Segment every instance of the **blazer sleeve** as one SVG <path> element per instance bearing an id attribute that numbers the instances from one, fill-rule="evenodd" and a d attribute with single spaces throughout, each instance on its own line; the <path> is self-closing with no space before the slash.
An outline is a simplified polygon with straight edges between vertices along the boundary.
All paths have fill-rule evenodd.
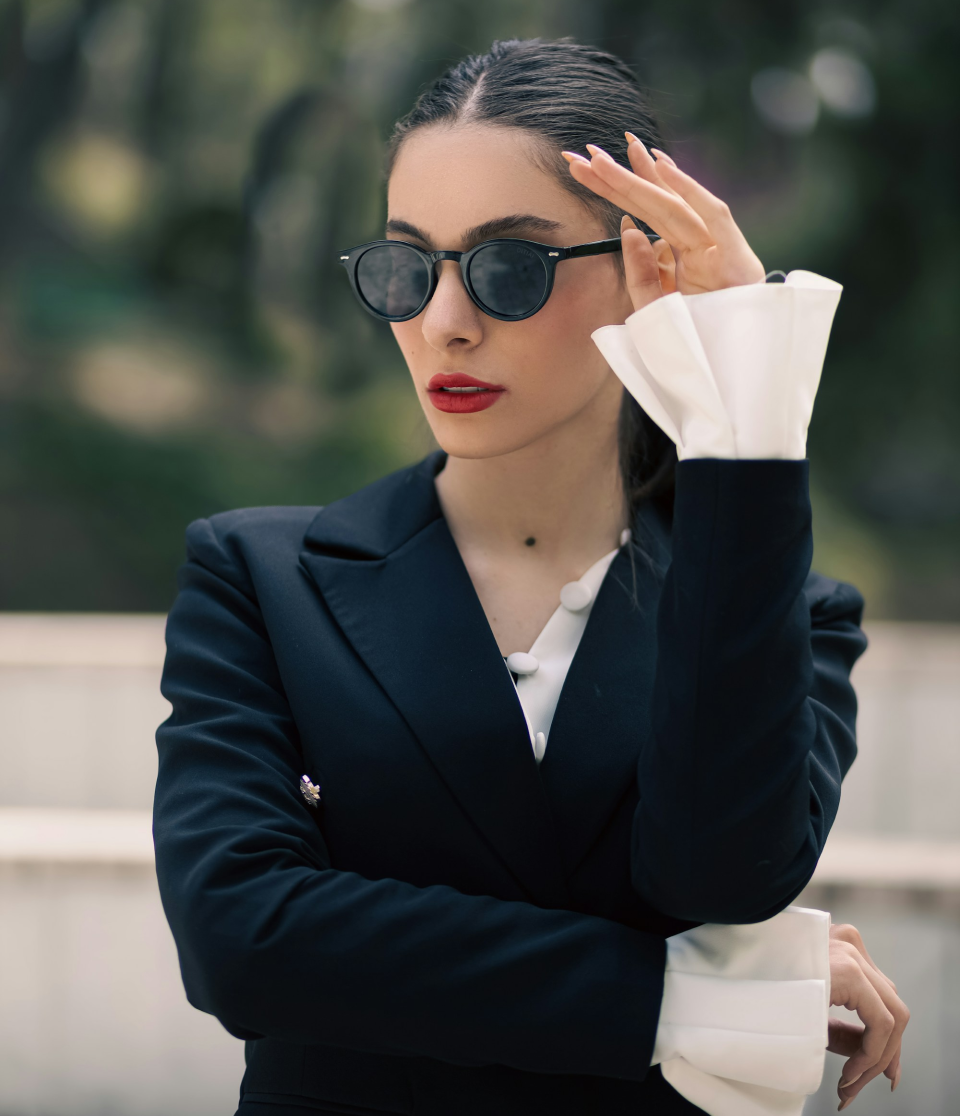
<path id="1" fill-rule="evenodd" d="M 270 1037 L 391 1054 L 422 1055 L 460 1064 L 499 1063 L 534 1072 L 585 1074 L 642 1080 L 650 1064 L 662 993 L 666 946 L 661 938 L 598 917 L 389 879 L 371 880 L 333 866 L 316 816 L 297 791 L 303 766 L 297 731 L 253 586 L 240 553 L 220 537 L 216 520 L 192 523 L 176 601 L 169 615 L 162 690 L 174 709 L 157 733 L 159 764 L 154 816 L 157 871 L 163 905 L 177 945 L 188 1000 L 241 1038 Z"/>
<path id="2" fill-rule="evenodd" d="M 632 832 L 631 864 L 635 888 L 663 913 L 697 922 L 748 923 L 765 920 L 787 907 L 811 878 L 839 805 L 840 783 L 855 757 L 856 698 L 848 674 L 867 643 L 860 626 L 864 599 L 852 586 L 809 573 L 812 547 L 807 461 L 689 459 L 678 463 L 672 560 L 666 574 L 657 620 L 658 648 L 651 741 L 637 765 L 640 795 Z"/>

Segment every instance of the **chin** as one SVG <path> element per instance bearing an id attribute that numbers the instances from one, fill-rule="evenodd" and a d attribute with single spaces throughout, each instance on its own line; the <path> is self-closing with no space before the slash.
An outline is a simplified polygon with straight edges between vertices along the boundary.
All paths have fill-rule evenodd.
<path id="1" fill-rule="evenodd" d="M 498 422 L 492 416 L 456 415 L 431 418 L 430 424 L 435 439 L 440 447 L 451 457 L 467 459 L 481 459 L 498 457 L 522 450 L 539 441 L 553 429 L 553 424 L 539 425 L 534 428 L 518 429 L 514 423 Z"/>

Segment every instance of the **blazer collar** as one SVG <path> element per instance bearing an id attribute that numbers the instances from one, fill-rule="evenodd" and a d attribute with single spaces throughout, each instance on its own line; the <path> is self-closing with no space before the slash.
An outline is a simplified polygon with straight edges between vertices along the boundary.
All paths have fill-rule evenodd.
<path id="1" fill-rule="evenodd" d="M 433 480 L 446 460 L 442 451 L 323 509 L 308 527 L 299 561 L 317 585 L 343 633 L 396 706 L 454 796 L 531 900 L 543 906 L 565 907 L 570 903 L 552 814 L 532 751 L 519 700 L 471 581 L 441 512 Z"/>
<path id="2" fill-rule="evenodd" d="M 540 772 L 560 833 L 565 875 L 569 879 L 601 835 L 621 801 L 635 787 L 639 755 L 647 740 L 657 654 L 656 621 L 660 590 L 670 555 L 669 527 L 650 504 L 642 506 L 634 526 L 634 546 L 622 549 L 611 565 L 597 595 L 584 632 L 562 688 Z"/>
<path id="3" fill-rule="evenodd" d="M 443 519 L 434 480 L 445 464 L 447 455 L 439 449 L 415 465 L 389 475 L 321 509 L 308 527 L 304 537 L 305 546 L 318 548 L 330 555 L 363 560 L 386 558 L 437 519 Z"/>
<path id="4" fill-rule="evenodd" d="M 568 906 L 571 902 L 565 881 L 585 857 L 636 778 L 637 761 L 645 739 L 656 658 L 656 610 L 670 549 L 669 526 L 651 505 L 643 505 L 634 527 L 635 546 L 615 558 L 601 587 L 559 699 L 544 760 L 537 768 L 519 700 L 474 588 L 442 514 L 434 483 L 447 458 L 440 450 L 413 467 L 391 475 L 321 510 L 306 531 L 300 562 L 316 584 L 344 634 L 395 705 L 456 799 L 531 899 L 543 906 Z M 443 670 L 452 662 L 456 684 L 447 683 Z"/>

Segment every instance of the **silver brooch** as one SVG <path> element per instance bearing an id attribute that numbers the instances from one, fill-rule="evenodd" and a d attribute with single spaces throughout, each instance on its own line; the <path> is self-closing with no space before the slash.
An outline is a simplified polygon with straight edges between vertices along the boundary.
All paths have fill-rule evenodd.
<path id="1" fill-rule="evenodd" d="M 301 792 L 309 805 L 317 809 L 321 796 L 321 789 L 319 785 L 314 784 L 306 774 L 301 777 L 300 786 Z"/>

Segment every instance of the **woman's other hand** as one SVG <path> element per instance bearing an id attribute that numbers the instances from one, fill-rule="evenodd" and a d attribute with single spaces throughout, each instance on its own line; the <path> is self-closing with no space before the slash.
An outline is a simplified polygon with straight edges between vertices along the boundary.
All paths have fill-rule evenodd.
<path id="1" fill-rule="evenodd" d="M 868 953 L 856 928 L 851 925 L 832 925 L 830 934 L 831 1004 L 845 1007 L 858 1015 L 864 1026 L 835 1019 L 830 1019 L 828 1050 L 848 1057 L 838 1086 L 839 1110 L 847 1108 L 868 1082 L 881 1073 L 891 1081 L 891 1091 L 897 1088 L 900 1078 L 900 1053 L 903 1032 L 910 1018 L 909 1010 L 898 996 L 895 985 L 877 967 Z"/>
<path id="2" fill-rule="evenodd" d="M 663 246 L 659 252 L 626 216 L 621 225 L 627 284 L 636 310 L 673 288 L 687 295 L 764 281 L 765 269 L 733 219 L 728 206 L 676 166 L 672 159 L 659 151 L 655 160 L 633 133 L 626 133 L 632 173 L 598 147 L 587 144 L 592 160 L 565 151 L 572 176 L 595 193 L 644 221 L 671 249 L 676 269 L 664 265 Z"/>

